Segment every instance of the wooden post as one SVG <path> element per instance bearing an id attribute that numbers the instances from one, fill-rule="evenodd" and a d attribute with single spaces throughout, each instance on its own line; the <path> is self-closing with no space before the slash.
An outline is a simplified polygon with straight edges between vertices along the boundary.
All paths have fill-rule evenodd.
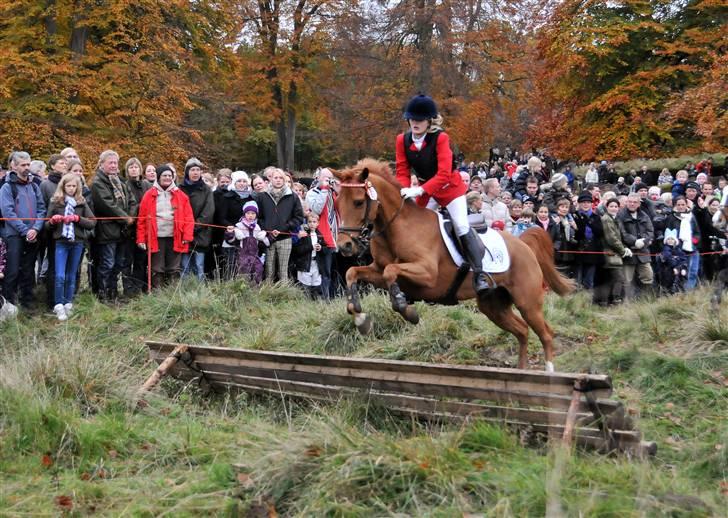
<path id="1" fill-rule="evenodd" d="M 155 387 L 168 372 L 179 360 L 182 354 L 186 353 L 190 347 L 186 345 L 178 345 L 162 363 L 157 368 L 153 374 L 149 377 L 138 391 L 137 396 L 141 398 L 148 391 Z M 144 400 L 140 399 L 140 403 Z"/>
<path id="2" fill-rule="evenodd" d="M 574 436 L 574 432 L 579 405 L 583 391 L 583 379 L 579 379 L 574 382 L 574 387 L 571 402 L 567 414 L 562 441 L 565 446 L 570 447 Z"/>

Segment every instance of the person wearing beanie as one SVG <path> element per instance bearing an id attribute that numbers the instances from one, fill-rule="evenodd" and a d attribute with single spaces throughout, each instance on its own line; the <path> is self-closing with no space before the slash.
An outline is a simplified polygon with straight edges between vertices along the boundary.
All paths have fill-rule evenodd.
<path id="1" fill-rule="evenodd" d="M 227 227 L 225 234 L 225 239 L 230 245 L 238 247 L 235 274 L 239 275 L 253 284 L 258 286 L 262 281 L 264 268 L 260 255 L 261 245 L 266 247 L 270 245 L 266 232 L 261 229 L 258 223 L 259 208 L 255 200 L 249 200 L 244 205 L 242 209 L 243 214 L 234 227 Z"/>
<path id="2" fill-rule="evenodd" d="M 217 208 L 216 224 L 226 227 L 234 227 L 244 215 L 243 207 L 248 201 L 256 200 L 255 194 L 251 188 L 249 175 L 244 171 L 236 171 L 231 173 L 231 181 L 226 190 L 218 199 L 221 207 Z M 222 253 L 222 278 L 227 280 L 235 275 L 237 268 L 237 255 L 239 251 L 239 243 L 233 243 L 223 238 L 221 247 Z"/>
<path id="3" fill-rule="evenodd" d="M 604 233 L 602 220 L 593 206 L 593 195 L 586 189 L 580 193 L 577 199 L 578 207 L 574 217 L 577 226 L 575 236 L 578 250 L 588 252 L 601 252 Z M 587 253 L 585 254 L 575 254 L 574 271 L 577 283 L 587 290 L 594 290 L 596 270 L 603 262 L 601 253 Z"/>
<path id="4" fill-rule="evenodd" d="M 658 260 L 660 273 L 659 277 L 661 289 L 668 294 L 673 294 L 685 291 L 688 279 L 689 259 L 686 253 L 680 245 L 680 241 L 678 237 L 678 229 L 666 229 L 663 241 L 663 247 Z"/>
<path id="5" fill-rule="evenodd" d="M 169 164 L 157 167 L 157 181 L 152 188 L 145 193 L 140 204 L 137 228 L 137 244 L 140 249 L 151 253 L 152 287 L 157 288 L 166 282 L 174 281 L 180 274 L 181 256 L 189 251 L 189 247 L 194 238 L 194 218 L 188 196 L 174 184 L 175 172 Z"/>
<path id="6" fill-rule="evenodd" d="M 195 224 L 194 231 L 194 237 L 188 252 L 182 255 L 181 262 L 182 273 L 183 277 L 193 273 L 199 281 L 203 281 L 205 277 L 205 263 L 206 255 L 210 249 L 212 240 L 212 227 L 208 226 L 214 222 L 215 208 L 213 193 L 209 186 L 202 180 L 202 163 L 196 158 L 192 157 L 186 163 L 184 173 L 184 179 L 180 188 L 187 196 L 192 210 Z"/>
<path id="7" fill-rule="evenodd" d="M 549 212 L 553 213 L 556 212 L 556 206 L 558 201 L 564 198 L 571 199 L 571 193 L 568 188 L 568 181 L 565 175 L 558 173 L 553 175 L 550 183 L 543 184 L 541 187 L 543 194 L 543 203 L 549 208 Z"/>

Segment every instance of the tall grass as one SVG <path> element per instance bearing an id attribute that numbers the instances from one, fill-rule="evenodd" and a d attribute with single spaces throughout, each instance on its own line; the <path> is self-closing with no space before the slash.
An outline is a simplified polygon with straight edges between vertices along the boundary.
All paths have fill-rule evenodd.
<path id="1" fill-rule="evenodd" d="M 638 302 L 607 310 L 592 307 L 586 294 L 547 299 L 546 316 L 557 332 L 557 368 L 611 373 L 618 396 L 627 404 L 646 438 L 659 442 L 658 457 L 645 461 L 580 452 L 563 459 L 545 445 L 524 445 L 518 432 L 480 422 L 418 422 L 396 416 L 360 397 L 323 405 L 276 396 L 256 397 L 243 394 L 204 395 L 196 385 L 166 379 L 143 410 L 133 407 L 133 393 L 154 368 L 146 359 L 144 338 L 223 346 L 470 364 L 516 365 L 516 341 L 492 325 L 471 303 L 453 307 L 418 305 L 422 323 L 412 327 L 391 311 L 386 295 L 367 294 L 361 302 L 375 322 L 372 335 L 358 336 L 342 302 L 308 302 L 295 287 L 279 285 L 253 289 L 243 282 L 223 285 L 188 282 L 116 307 L 103 306 L 87 294 L 80 297 L 74 317 L 62 324 L 46 314 L 0 323 L 0 515 L 48 515 L 68 512 L 55 497 L 69 497 L 73 513 L 115 515 L 189 515 L 258 513 L 300 516 L 450 516 L 470 513 L 497 516 L 543 515 L 552 504 L 571 516 L 718 516 L 725 502 L 721 492 L 727 476 L 728 354 L 725 310 L 711 316 L 707 290 L 669 299 Z M 531 335 L 528 350 L 538 369 L 542 363 L 540 343 Z"/>

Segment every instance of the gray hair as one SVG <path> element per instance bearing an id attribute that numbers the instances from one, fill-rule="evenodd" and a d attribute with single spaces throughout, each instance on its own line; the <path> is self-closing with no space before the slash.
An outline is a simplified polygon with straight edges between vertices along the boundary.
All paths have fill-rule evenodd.
<path id="1" fill-rule="evenodd" d="M 492 188 L 498 185 L 499 185 L 499 183 L 498 179 L 494 178 L 490 178 L 483 182 L 483 190 L 485 194 L 488 194 Z"/>
<path id="2" fill-rule="evenodd" d="M 24 151 L 15 151 L 10 153 L 9 160 L 9 166 L 11 167 L 16 164 L 21 160 L 26 160 L 30 161 L 31 159 L 30 154 Z"/>
<path id="3" fill-rule="evenodd" d="M 98 169 L 109 157 L 115 157 L 118 161 L 119 157 L 118 153 L 112 150 L 105 150 L 100 154 L 97 166 Z"/>
<path id="4" fill-rule="evenodd" d="M 46 163 L 41 160 L 33 160 L 30 162 L 30 166 L 29 168 L 31 173 L 38 175 L 47 168 Z M 23 158 L 18 158 L 18 160 L 22 159 Z"/>

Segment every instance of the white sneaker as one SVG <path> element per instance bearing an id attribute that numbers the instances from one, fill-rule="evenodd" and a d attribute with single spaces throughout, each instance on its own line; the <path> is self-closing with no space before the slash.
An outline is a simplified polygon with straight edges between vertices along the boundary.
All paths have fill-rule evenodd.
<path id="1" fill-rule="evenodd" d="M 18 312 L 18 308 L 14 305 L 6 300 L 0 295 L 0 321 L 16 316 Z"/>
<path id="2" fill-rule="evenodd" d="M 73 304 L 71 303 L 67 303 L 64 305 L 64 309 L 67 316 L 70 316 L 72 312 L 73 308 Z"/>
<path id="3" fill-rule="evenodd" d="M 61 304 L 56 304 L 53 309 L 54 313 L 56 314 L 59 321 L 66 321 L 68 317 L 67 317 L 64 306 Z"/>

